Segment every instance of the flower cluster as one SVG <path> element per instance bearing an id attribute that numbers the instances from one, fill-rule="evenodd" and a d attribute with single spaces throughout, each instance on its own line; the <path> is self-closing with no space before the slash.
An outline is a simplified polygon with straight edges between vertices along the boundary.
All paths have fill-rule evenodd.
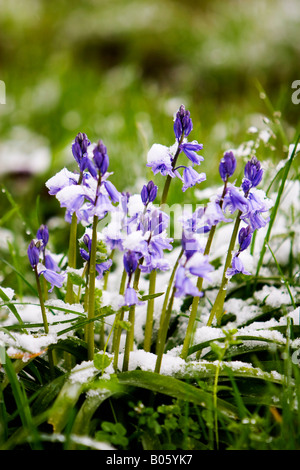
<path id="1" fill-rule="evenodd" d="M 27 252 L 29 261 L 31 266 L 33 270 L 35 270 L 38 276 L 42 275 L 51 285 L 49 292 L 52 292 L 55 286 L 61 288 L 63 285 L 65 278 L 65 274 L 60 272 L 61 271 L 54 257 L 51 253 L 47 248 L 48 240 L 49 242 L 49 233 L 47 225 L 41 225 L 37 232 L 35 239 L 31 240 Z"/>
<path id="2" fill-rule="evenodd" d="M 119 310 L 124 313 L 124 307 L 130 307 L 129 318 L 132 323 L 134 306 L 140 304 L 138 281 L 141 274 L 149 278 L 149 290 L 147 314 L 145 329 L 145 344 L 151 345 L 151 334 L 153 315 L 151 300 L 155 297 L 155 287 L 156 271 L 169 271 L 171 267 L 165 252 L 174 250 L 174 240 L 168 236 L 170 217 L 163 211 L 171 180 L 181 179 L 183 192 L 206 180 L 206 174 L 197 172 L 194 167 L 199 166 L 204 159 L 197 153 L 204 147 L 195 140 L 188 140 L 193 128 L 190 112 L 182 105 L 175 115 L 173 128 L 176 142 L 169 147 L 156 143 L 148 151 L 147 164 L 155 175 L 159 173 L 166 178 L 160 203 L 157 204 L 158 187 L 152 180 L 148 181 L 138 194 L 120 193 L 110 180 L 108 149 L 101 140 L 92 144 L 85 133 L 78 133 L 72 145 L 72 153 L 79 170 L 72 172 L 65 167 L 45 183 L 50 193 L 56 197 L 62 208 L 66 209 L 65 218 L 70 224 L 69 268 L 76 266 L 77 226 L 79 222 L 86 230 L 80 241 L 79 250 L 86 275 L 85 304 L 87 308 L 88 323 L 86 333 L 89 357 L 92 357 L 94 336 L 95 280 L 105 278 L 104 287 L 113 263 L 114 252 L 118 251 L 122 258 L 123 274 L 120 287 L 123 297 Z M 210 282 L 210 275 L 214 269 L 210 261 L 210 250 L 216 227 L 220 224 L 229 224 L 235 222 L 224 266 L 223 277 L 219 292 L 212 308 L 211 315 L 222 315 L 226 284 L 231 277 L 237 274 L 251 275 L 243 265 L 240 255 L 250 246 L 254 232 L 266 226 L 269 220 L 268 212 L 272 204 L 263 191 L 256 188 L 263 178 L 263 168 L 255 156 L 245 164 L 241 185 L 230 181 L 236 170 L 237 162 L 233 150 L 225 152 L 219 163 L 219 172 L 223 185 L 207 203 L 181 218 L 182 232 L 180 254 L 170 276 L 169 284 L 166 290 L 161 319 L 162 330 L 158 335 L 159 351 L 156 370 L 159 370 L 166 335 L 167 319 L 171 312 L 173 299 L 189 296 L 194 298 L 181 357 L 186 357 L 196 316 L 197 302 L 203 294 L 202 287 L 203 280 Z M 62 287 L 66 278 L 48 249 L 49 233 L 46 226 L 42 225 L 28 247 L 28 259 L 38 278 L 41 274 L 51 285 L 50 293 L 55 286 Z M 131 325 L 130 339 L 128 332 L 124 356 L 124 369 L 128 366 L 129 355 L 134 325 Z M 105 227 L 98 233 L 98 222 L 108 216 Z M 66 297 L 73 292 L 69 275 L 66 291 Z M 178 162 L 180 156 L 189 160 L 189 164 Z M 118 354 L 118 339 L 114 348 Z M 234 251 L 237 238 L 239 248 Z"/>
<path id="3" fill-rule="evenodd" d="M 92 218 L 96 216 L 100 219 L 104 218 L 107 213 L 114 210 L 113 203 L 119 202 L 120 194 L 112 183 L 108 178 L 113 173 L 108 173 L 109 159 L 105 145 L 100 141 L 96 144 L 90 144 L 85 134 L 80 133 L 76 137 L 72 147 L 73 154 L 79 168 L 79 173 L 69 171 L 68 169 L 64 168 L 46 182 L 47 187 L 50 195 L 55 195 L 61 206 L 66 208 L 66 220 L 70 222 L 73 214 L 76 214 L 78 221 L 81 221 L 87 225 L 91 223 Z"/>
<path id="4" fill-rule="evenodd" d="M 206 176 L 205 173 L 199 173 L 192 167 L 195 165 L 199 165 L 205 159 L 197 154 L 204 146 L 196 141 L 188 142 L 187 139 L 193 128 L 192 121 L 190 117 L 190 113 L 182 104 L 175 116 L 174 122 L 175 144 L 169 147 L 159 144 L 153 144 L 148 153 L 147 160 L 147 166 L 151 168 L 154 174 L 160 173 L 165 176 L 167 175 L 172 178 L 177 177 L 183 181 L 182 191 L 184 192 L 189 188 L 206 180 Z M 179 156 L 182 151 L 191 162 L 192 166 L 181 165 L 176 167 L 177 161 Z M 184 168 L 182 176 L 179 171 L 180 168 Z"/>

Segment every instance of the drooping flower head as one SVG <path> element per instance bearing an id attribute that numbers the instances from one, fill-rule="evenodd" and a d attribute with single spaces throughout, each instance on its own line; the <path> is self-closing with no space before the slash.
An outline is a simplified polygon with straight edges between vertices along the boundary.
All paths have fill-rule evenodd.
<path id="1" fill-rule="evenodd" d="M 182 188 L 183 193 L 184 192 L 189 188 L 206 180 L 206 174 L 204 173 L 199 173 L 191 167 L 189 166 L 184 169 L 183 174 L 183 178 L 184 184 Z"/>
<path id="2" fill-rule="evenodd" d="M 41 244 L 41 238 L 36 240 L 31 240 L 27 252 L 29 261 L 33 270 L 35 270 L 38 276 L 43 275 L 44 277 L 51 285 L 49 292 L 52 292 L 54 287 L 55 286 L 60 288 L 63 284 L 65 279 L 65 274 L 56 272 L 59 269 L 56 263 L 53 264 L 53 260 L 52 257 L 46 259 L 46 265 L 42 264 L 41 259 L 40 261 L 41 252 L 40 248 Z"/>
<path id="3" fill-rule="evenodd" d="M 225 152 L 220 162 L 219 167 L 219 172 L 221 177 L 224 182 L 230 177 L 232 176 L 236 168 L 236 160 L 232 151 L 229 151 Z"/>

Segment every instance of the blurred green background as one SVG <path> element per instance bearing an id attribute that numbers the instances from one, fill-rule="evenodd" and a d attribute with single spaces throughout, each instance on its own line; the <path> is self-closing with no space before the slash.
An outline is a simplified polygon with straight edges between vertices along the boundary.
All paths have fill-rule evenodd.
<path id="1" fill-rule="evenodd" d="M 71 154 L 71 143 L 79 131 L 86 132 L 92 141 L 103 140 L 108 149 L 113 181 L 120 190 L 139 191 L 143 180 L 152 176 L 145 165 L 147 151 L 154 142 L 169 145 L 174 143 L 173 116 L 182 102 L 191 111 L 194 127 L 191 137 L 203 143 L 205 162 L 200 169 L 208 174 L 206 185 L 215 182 L 218 177 L 218 161 L 226 147 L 235 147 L 248 138 L 245 133 L 249 126 L 257 124 L 259 115 L 268 113 L 265 100 L 261 99 L 257 84 L 261 84 L 275 108 L 282 113 L 282 121 L 288 135 L 293 138 L 297 127 L 300 107 L 291 102 L 292 82 L 300 77 L 300 0 L 227 0 L 184 1 L 174 0 L 60 0 L 0 0 L 0 78 L 6 84 L 6 105 L 0 105 L 0 177 L 27 218 L 35 209 L 38 194 L 40 217 L 43 222 L 56 213 L 62 214 L 55 199 L 48 197 L 44 181 L 65 165 L 70 169 L 76 169 Z M 10 206 L 5 195 L 1 195 L 1 216 Z M 181 198 L 190 196 L 181 194 L 180 186 L 173 185 L 172 194 Z M 282 158 L 282 142 L 277 142 L 277 159 Z M 157 175 L 155 181 L 162 185 L 162 178 Z"/>

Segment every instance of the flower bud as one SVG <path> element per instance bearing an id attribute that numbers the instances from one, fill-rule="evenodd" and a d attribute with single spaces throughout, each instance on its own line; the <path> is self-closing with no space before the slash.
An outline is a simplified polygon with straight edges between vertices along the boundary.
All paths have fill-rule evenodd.
<path id="1" fill-rule="evenodd" d="M 100 140 L 95 148 L 94 147 L 93 153 L 93 157 L 94 163 L 98 170 L 100 171 L 101 175 L 105 174 L 108 168 L 109 164 L 109 158 L 107 154 L 107 150 L 106 147 L 101 140 Z"/>
<path id="2" fill-rule="evenodd" d="M 225 152 L 223 157 L 220 162 L 219 167 L 219 172 L 221 177 L 224 182 L 230 177 L 232 176 L 236 168 L 236 160 L 232 151 L 228 151 L 226 152 Z"/>

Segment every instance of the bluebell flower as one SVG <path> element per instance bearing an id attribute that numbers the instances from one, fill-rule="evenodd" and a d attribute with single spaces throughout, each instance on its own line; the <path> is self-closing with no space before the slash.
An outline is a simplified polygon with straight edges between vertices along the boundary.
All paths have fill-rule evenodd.
<path id="1" fill-rule="evenodd" d="M 269 214 L 263 217 L 262 214 L 267 213 L 270 208 L 274 203 L 264 195 L 266 194 L 261 190 L 257 190 L 256 188 L 252 188 L 248 195 L 248 207 L 246 211 L 242 214 L 241 219 L 247 222 L 251 227 L 252 231 L 259 229 L 263 227 L 268 223 L 270 219 Z"/>
<path id="2" fill-rule="evenodd" d="M 130 279 L 133 273 L 134 273 L 138 266 L 138 259 L 139 259 L 136 253 L 133 251 L 128 250 L 128 251 L 125 252 L 123 256 L 123 264 L 127 274 L 129 274 L 128 275 Z"/>
<path id="3" fill-rule="evenodd" d="M 82 239 L 87 249 L 81 248 L 80 249 L 80 254 L 84 261 L 88 262 L 90 258 L 90 256 L 92 241 L 89 235 L 85 234 Z M 96 270 L 98 273 L 97 277 L 98 279 L 102 279 L 104 274 L 109 270 L 112 265 L 112 259 L 107 259 L 107 260 L 100 263 L 96 263 Z"/>
<path id="4" fill-rule="evenodd" d="M 175 278 L 175 282 L 174 284 L 176 289 L 175 293 L 175 297 L 181 297 L 190 296 L 197 297 L 203 295 L 193 283 L 191 279 L 188 277 L 185 269 L 183 266 L 179 266 L 176 272 Z"/>
<path id="5" fill-rule="evenodd" d="M 46 268 L 53 271 L 58 272 L 60 271 L 58 264 L 50 253 L 46 253 L 44 263 Z"/>
<path id="6" fill-rule="evenodd" d="M 254 155 L 247 163 L 244 170 L 244 175 L 246 180 L 250 181 L 251 185 L 251 187 L 256 187 L 261 182 L 263 175 L 263 169 L 261 168 L 261 164 Z"/>
<path id="7" fill-rule="evenodd" d="M 46 225 L 42 224 L 39 228 L 37 232 L 36 237 L 37 239 L 42 240 L 43 244 L 43 247 L 46 247 L 47 243 L 48 245 L 49 237 L 49 233 L 48 228 Z"/>
<path id="8" fill-rule="evenodd" d="M 93 151 L 93 161 L 96 167 L 100 172 L 101 176 L 105 174 L 108 168 L 109 164 L 109 158 L 107 154 L 107 149 L 106 147 L 100 139 L 98 143 L 94 148 Z"/>
<path id="9" fill-rule="evenodd" d="M 37 269 L 38 271 L 38 276 L 43 275 L 47 282 L 51 283 L 51 287 L 48 292 L 52 292 L 55 286 L 59 288 L 61 288 L 62 287 L 65 280 L 65 273 L 58 273 L 52 270 L 53 269 L 48 269 L 44 266 L 41 264 L 39 264 Z"/>
<path id="10" fill-rule="evenodd" d="M 29 245 L 27 250 L 28 258 L 32 268 L 35 269 L 39 263 L 40 256 L 40 252 L 38 246 L 37 248 L 36 244 L 34 240 L 32 240 Z"/>
<path id="11" fill-rule="evenodd" d="M 247 249 L 251 242 L 253 233 L 252 228 L 250 225 L 247 225 L 247 227 L 242 227 L 239 232 L 238 236 L 239 246 L 240 244 L 239 251 L 240 252 L 241 252 Z"/>
<path id="12" fill-rule="evenodd" d="M 196 171 L 191 167 L 185 167 L 184 171 L 183 172 L 183 178 L 184 184 L 182 188 L 183 193 L 184 192 L 189 188 L 206 180 L 206 176 L 205 173 L 199 173 Z"/>
<path id="13" fill-rule="evenodd" d="M 151 168 L 154 174 L 160 173 L 164 176 L 168 175 L 173 178 L 176 176 L 173 170 L 172 162 L 173 158 L 168 147 L 160 144 L 153 144 L 148 153 L 147 158 L 147 164 L 146 166 Z"/>
<path id="14" fill-rule="evenodd" d="M 232 261 L 231 268 L 228 268 L 226 272 L 226 276 L 229 278 L 237 274 L 251 275 L 252 274 L 245 269 L 243 264 L 238 255 L 237 255 L 233 257 Z"/>
<path id="15" fill-rule="evenodd" d="M 137 294 L 134 288 L 129 286 L 127 286 L 124 296 L 124 301 L 123 306 L 127 306 L 130 307 L 135 305 L 139 305 L 144 304 L 138 298 Z"/>
<path id="16" fill-rule="evenodd" d="M 142 201 L 145 206 L 147 206 L 149 203 L 154 201 L 157 195 L 157 192 L 158 188 L 154 183 L 153 181 L 149 181 L 147 185 L 144 185 L 142 189 L 141 194 Z"/>
<path id="17" fill-rule="evenodd" d="M 86 157 L 88 149 L 90 142 L 85 133 L 78 133 L 73 144 L 72 145 L 72 152 L 81 172 L 85 170 L 87 162 L 87 158 Z"/>
<path id="18" fill-rule="evenodd" d="M 229 185 L 226 190 L 226 191 L 223 202 L 223 206 L 224 212 L 227 208 L 228 209 L 230 213 L 233 213 L 237 210 L 244 212 L 248 209 L 248 202 L 245 196 L 233 185 Z"/>
<path id="19" fill-rule="evenodd" d="M 184 105 L 181 105 L 177 113 L 176 114 L 174 122 L 174 130 L 175 136 L 178 141 L 182 138 L 182 134 L 183 135 L 187 137 L 193 129 L 193 125 L 192 121 L 190 117 L 190 111 L 186 110 Z"/>
<path id="20" fill-rule="evenodd" d="M 200 250 L 200 246 L 198 240 L 190 233 L 185 230 L 183 230 L 181 242 L 182 247 L 187 260 L 189 259 L 196 253 Z"/>
<path id="21" fill-rule="evenodd" d="M 196 152 L 200 151 L 203 147 L 203 145 L 198 143 L 197 141 L 192 141 L 194 142 L 185 142 L 180 145 L 180 151 L 181 149 L 193 164 L 199 165 L 204 159 L 202 156 L 198 156 Z"/>
<path id="22" fill-rule="evenodd" d="M 213 271 L 214 270 L 213 266 L 209 263 L 209 259 L 208 255 L 205 255 L 200 252 L 198 252 L 188 259 L 185 265 L 186 269 L 193 275 L 208 280 L 206 281 L 210 281 L 209 273 Z"/>
<path id="23" fill-rule="evenodd" d="M 96 269 L 98 273 L 97 277 L 98 279 L 102 279 L 105 273 L 111 268 L 112 264 L 112 259 L 108 259 L 108 260 L 101 263 L 97 263 L 96 265 Z"/>
<path id="24" fill-rule="evenodd" d="M 120 192 L 119 192 L 111 181 L 105 180 L 104 179 L 103 184 L 107 192 L 113 203 L 116 203 L 120 201 L 120 196 L 121 198 Z"/>
<path id="25" fill-rule="evenodd" d="M 219 172 L 221 177 L 224 182 L 230 177 L 232 176 L 236 168 L 236 164 L 237 164 L 236 160 L 232 151 L 229 151 L 225 152 L 220 162 L 219 167 Z"/>

